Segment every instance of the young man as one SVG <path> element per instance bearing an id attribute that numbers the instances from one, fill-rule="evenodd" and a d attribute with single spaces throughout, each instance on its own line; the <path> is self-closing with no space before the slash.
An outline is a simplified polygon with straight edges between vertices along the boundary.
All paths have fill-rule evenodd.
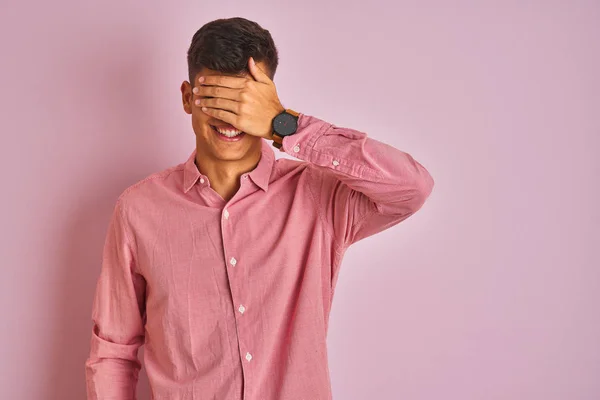
<path id="1" fill-rule="evenodd" d="M 197 146 L 186 162 L 150 176 L 125 190 L 117 201 L 107 235 L 102 266 L 94 302 L 91 352 L 86 364 L 88 399 L 134 399 L 139 369 L 138 348 L 145 344 L 145 364 L 154 400 L 325 400 L 331 398 L 326 342 L 329 313 L 343 255 L 352 243 L 398 224 L 418 210 L 432 190 L 433 182 L 427 171 L 409 155 L 353 129 L 342 128 L 282 106 L 273 81 L 279 57 L 271 35 L 255 23 L 242 18 L 220 19 L 204 25 L 194 36 L 188 53 L 189 80 L 181 85 L 184 111 L 190 113 Z M 283 151 L 300 160 L 276 159 L 274 151 Z"/>

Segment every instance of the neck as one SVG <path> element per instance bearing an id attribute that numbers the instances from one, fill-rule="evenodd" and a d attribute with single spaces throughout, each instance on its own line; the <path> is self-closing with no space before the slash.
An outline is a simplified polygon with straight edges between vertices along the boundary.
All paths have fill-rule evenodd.
<path id="1" fill-rule="evenodd" d="M 252 171 L 257 165 L 261 157 L 261 152 L 254 152 L 250 155 L 239 160 L 231 161 L 216 159 L 202 153 L 197 150 L 195 161 L 196 166 L 201 173 L 207 176 L 210 182 L 210 186 L 214 190 L 226 201 L 232 198 L 239 189 L 240 185 L 240 177 L 245 173 Z"/>

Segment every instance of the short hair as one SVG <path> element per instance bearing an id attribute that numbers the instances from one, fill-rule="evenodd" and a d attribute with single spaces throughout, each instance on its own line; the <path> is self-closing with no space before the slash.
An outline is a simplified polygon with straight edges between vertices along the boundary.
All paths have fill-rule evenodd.
<path id="1" fill-rule="evenodd" d="M 187 54 L 188 70 L 190 81 L 194 87 L 193 81 L 198 73 L 204 68 L 210 69 L 225 73 L 234 74 L 250 73 L 247 66 L 249 57 L 253 57 L 256 62 L 264 62 L 268 68 L 267 74 L 273 80 L 278 64 L 278 52 L 270 32 L 262 27 L 257 23 L 241 17 L 234 17 L 226 19 L 218 19 L 205 24 L 194 34 Z"/>

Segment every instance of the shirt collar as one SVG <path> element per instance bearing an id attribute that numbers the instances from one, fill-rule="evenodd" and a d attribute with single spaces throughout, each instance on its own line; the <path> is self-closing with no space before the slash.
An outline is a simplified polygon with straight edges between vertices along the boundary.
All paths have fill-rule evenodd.
<path id="1" fill-rule="evenodd" d="M 267 191 L 272 169 L 275 159 L 275 155 L 273 150 L 266 140 L 261 140 L 261 157 L 256 167 L 246 175 L 250 176 L 251 180 L 264 191 Z M 199 171 L 195 163 L 196 154 L 196 150 L 195 148 L 184 164 L 183 190 L 185 194 L 198 182 L 203 186 L 208 185 L 208 178 Z"/>

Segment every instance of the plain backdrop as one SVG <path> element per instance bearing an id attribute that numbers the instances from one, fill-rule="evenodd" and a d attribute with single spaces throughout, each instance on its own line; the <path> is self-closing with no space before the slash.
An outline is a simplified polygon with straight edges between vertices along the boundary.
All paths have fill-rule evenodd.
<path id="1" fill-rule="evenodd" d="M 600 4 L 596 1 L 310 1 L 292 2 L 272 1 L 1 1 L 0 8 L 1 229 L 0 234 L 0 399 L 15 400 L 80 400 L 85 398 L 84 365 L 89 349 L 92 301 L 110 214 L 118 196 L 125 188 L 148 175 L 184 161 L 195 144 L 189 116 L 182 110 L 179 86 L 187 77 L 186 52 L 195 31 L 212 19 L 242 15 L 271 31 L 281 55 L 275 81 L 283 105 L 343 126 L 357 129 L 410 153 L 432 173 L 437 186 L 421 211 L 396 227 L 357 243 L 347 252 L 334 301 L 328 343 L 334 399 L 489 400 L 600 400 L 600 138 Z M 140 381 L 140 400 L 150 399 L 145 376 Z"/>

